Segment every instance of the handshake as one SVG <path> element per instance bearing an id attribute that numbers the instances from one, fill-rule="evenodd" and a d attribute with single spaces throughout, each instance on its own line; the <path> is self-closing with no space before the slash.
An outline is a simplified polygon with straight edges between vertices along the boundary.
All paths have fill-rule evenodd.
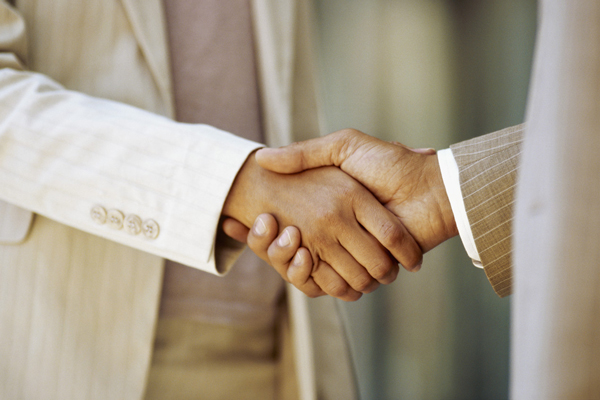
<path id="1" fill-rule="evenodd" d="M 457 228 L 441 175 L 435 149 L 411 149 L 398 143 L 385 142 L 355 130 L 347 129 L 319 138 L 276 149 L 262 149 L 251 155 L 238 174 L 223 208 L 223 214 L 228 217 L 223 224 L 224 233 L 239 241 L 246 242 L 257 255 L 274 267 L 283 278 L 312 298 L 326 294 L 348 301 L 352 301 L 376 289 L 379 285 L 393 283 L 399 272 L 399 264 L 409 271 L 419 271 L 423 254 L 444 241 L 458 234 Z"/>

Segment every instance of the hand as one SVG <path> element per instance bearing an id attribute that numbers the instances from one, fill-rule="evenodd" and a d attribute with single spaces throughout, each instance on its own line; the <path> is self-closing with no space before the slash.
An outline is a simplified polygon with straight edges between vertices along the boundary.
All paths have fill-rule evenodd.
<path id="1" fill-rule="evenodd" d="M 223 209 L 223 214 L 234 218 L 248 227 L 260 212 L 267 212 L 275 216 L 280 226 L 296 225 L 302 232 L 302 244 L 310 253 L 314 266 L 312 276 L 314 283 L 326 293 L 347 300 L 354 300 L 360 297 L 361 292 L 373 291 L 379 283 L 390 283 L 397 277 L 398 265 L 389 257 L 386 248 L 405 265 L 415 266 L 421 263 L 422 255 L 420 249 L 396 217 L 380 205 L 376 199 L 363 187 L 344 173 L 335 168 L 322 168 L 286 176 L 267 171 L 259 167 L 254 158 L 250 156 L 238 174 Z M 309 295 L 318 294 L 315 289 Z M 286 280 L 288 274 L 282 274 Z"/>
<path id="2" fill-rule="evenodd" d="M 414 151 L 402 145 L 385 142 L 355 130 L 348 129 L 333 133 L 327 136 L 298 143 L 278 149 L 260 149 L 255 156 L 259 165 L 269 170 L 288 174 L 328 165 L 337 166 L 360 182 L 376 196 L 378 200 L 399 217 L 409 232 L 415 239 L 424 253 L 458 233 L 454 218 L 442 180 L 436 155 L 426 150 Z"/>
<path id="3" fill-rule="evenodd" d="M 277 222 L 271 214 L 261 214 L 257 218 L 251 230 L 236 220 L 229 218 L 223 222 L 223 230 L 229 236 L 241 242 L 247 242 L 252 251 L 276 269 L 284 278 L 310 297 L 317 297 L 327 294 L 315 284 L 311 276 L 313 263 L 310 252 L 305 248 L 301 247 L 301 240 L 300 231 L 295 227 L 286 227 L 278 236 L 279 228 Z"/>
<path id="4" fill-rule="evenodd" d="M 247 243 L 252 251 L 276 269 L 288 281 L 311 297 L 316 297 L 326 294 L 310 279 L 313 265 L 308 250 L 300 246 L 300 231 L 295 227 L 286 227 L 278 238 L 279 225 L 271 214 L 263 214 L 258 216 L 251 230 L 233 218 L 228 218 L 224 220 L 222 228 L 227 235 L 240 242 Z M 394 141 L 389 142 L 407 149 L 413 152 L 426 155 L 436 155 L 435 149 L 429 148 L 411 148 Z M 289 245 L 282 246 L 284 233 L 293 239 Z M 412 270 L 417 272 L 418 268 Z"/>

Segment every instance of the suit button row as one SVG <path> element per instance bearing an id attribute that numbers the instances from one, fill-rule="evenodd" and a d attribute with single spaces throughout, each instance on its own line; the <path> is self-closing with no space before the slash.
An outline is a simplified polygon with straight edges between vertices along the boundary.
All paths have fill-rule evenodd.
<path id="1" fill-rule="evenodd" d="M 148 219 L 144 221 L 138 216 L 134 214 L 130 214 L 126 216 L 120 211 L 116 209 L 111 209 L 107 211 L 103 206 L 94 206 L 90 212 L 92 220 L 99 225 L 106 225 L 111 228 L 117 230 L 123 229 L 128 233 L 135 236 L 141 233 L 148 239 L 156 239 L 159 234 L 159 226 L 157 222 L 152 219 Z"/>

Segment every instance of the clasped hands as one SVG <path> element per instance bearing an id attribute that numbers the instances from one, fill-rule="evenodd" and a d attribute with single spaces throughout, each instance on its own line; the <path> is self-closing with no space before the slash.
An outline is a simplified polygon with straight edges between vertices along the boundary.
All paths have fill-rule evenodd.
<path id="1" fill-rule="evenodd" d="M 312 298 L 326 294 L 351 302 L 376 289 L 379 285 L 393 283 L 399 272 L 398 262 L 408 271 L 419 271 L 424 253 L 457 233 L 457 229 L 441 176 L 435 151 L 431 149 L 411 149 L 398 143 L 389 143 L 348 128 L 324 137 L 297 143 L 277 149 L 261 149 L 249 157 L 236 178 L 224 206 L 223 214 L 230 217 L 224 221 L 223 228 L 226 234 L 239 241 L 245 241 L 256 254 L 274 267 L 283 278 Z"/>

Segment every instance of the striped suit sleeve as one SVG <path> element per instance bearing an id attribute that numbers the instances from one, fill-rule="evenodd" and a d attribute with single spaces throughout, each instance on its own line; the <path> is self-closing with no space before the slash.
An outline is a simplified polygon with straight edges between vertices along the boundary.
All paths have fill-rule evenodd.
<path id="1" fill-rule="evenodd" d="M 514 195 L 520 153 L 524 127 L 522 124 L 453 145 L 451 150 L 459 168 L 461 190 L 469 222 L 485 273 L 496 293 L 501 297 L 509 295 L 512 290 L 512 230 Z"/>
<path id="2" fill-rule="evenodd" d="M 227 257 L 227 265 L 216 265 L 223 255 L 216 252 L 217 228 L 222 207 L 237 173 L 250 153 L 261 145 L 208 126 L 177 123 L 167 118 L 127 105 L 66 90 L 43 75 L 6 69 L 0 69 L 0 199 L 77 229 L 212 273 L 224 273 L 233 258 Z M 130 235 L 124 227 L 115 229 L 107 223 L 95 224 L 90 212 L 98 205 L 107 211 L 118 210 L 123 216 L 136 215 L 143 221 L 152 220 L 158 224 L 160 234 L 151 241 L 142 234 Z"/>
<path id="3" fill-rule="evenodd" d="M 222 207 L 237 173 L 251 152 L 261 145 L 209 126 L 178 123 L 157 114 L 124 104 L 68 90 L 44 75 L 23 70 L 28 60 L 25 22 L 21 15 L 5 2 L 0 2 L 0 153 L 0 200 L 75 228 L 137 249 L 213 273 L 224 273 L 240 252 L 240 246 L 229 241 L 217 239 L 217 229 Z M 122 226 L 95 223 L 91 215 L 99 207 L 106 212 L 117 211 L 126 219 Z M 128 221 L 157 223 L 159 235 L 153 239 L 126 229 Z M 0 213 L 8 208 L 3 202 Z"/>

